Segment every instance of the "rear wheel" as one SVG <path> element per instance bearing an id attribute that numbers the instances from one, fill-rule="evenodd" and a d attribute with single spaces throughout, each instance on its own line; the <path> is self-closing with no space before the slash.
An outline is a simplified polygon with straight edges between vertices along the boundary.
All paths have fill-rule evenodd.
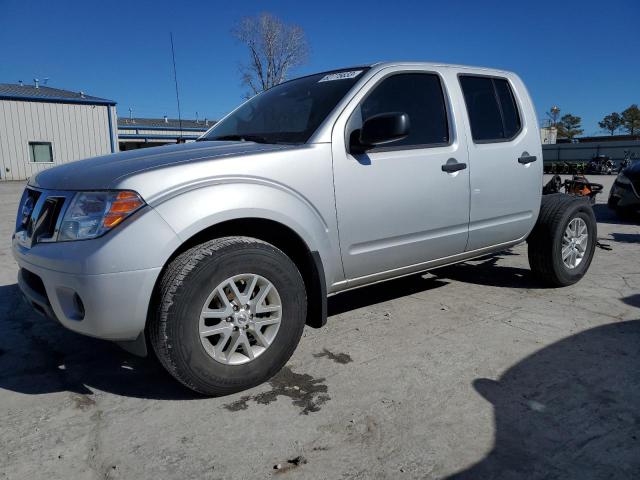
<path id="1" fill-rule="evenodd" d="M 597 226 L 593 211 L 587 200 L 561 194 L 544 196 L 537 223 L 528 239 L 528 254 L 530 266 L 535 276 L 546 283 L 553 286 L 567 286 L 575 283 L 581 279 L 588 269 L 593 258 L 597 237 Z"/>
<path id="2" fill-rule="evenodd" d="M 281 369 L 296 348 L 304 327 L 306 315 L 306 293 L 303 280 L 294 263 L 281 251 L 268 243 L 248 237 L 225 237 L 204 243 L 182 253 L 167 268 L 161 282 L 157 310 L 149 326 L 151 343 L 161 363 L 177 379 L 189 388 L 206 395 L 223 395 L 252 387 L 265 381 Z"/>

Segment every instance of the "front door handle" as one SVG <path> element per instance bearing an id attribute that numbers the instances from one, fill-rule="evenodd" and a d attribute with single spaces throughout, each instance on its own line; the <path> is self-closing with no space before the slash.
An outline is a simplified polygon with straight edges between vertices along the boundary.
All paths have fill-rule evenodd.
<path id="1" fill-rule="evenodd" d="M 465 163 L 460 163 L 453 161 L 455 162 L 449 162 L 441 166 L 442 171 L 448 173 L 453 173 L 467 168 L 467 164 Z"/>
<path id="2" fill-rule="evenodd" d="M 529 155 L 529 153 L 525 151 L 522 154 L 518 159 L 519 164 L 528 164 L 536 161 L 538 157 Z"/>

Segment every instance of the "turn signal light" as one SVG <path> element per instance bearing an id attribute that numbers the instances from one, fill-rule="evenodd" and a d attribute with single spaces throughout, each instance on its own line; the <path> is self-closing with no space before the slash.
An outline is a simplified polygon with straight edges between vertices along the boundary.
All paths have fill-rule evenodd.
<path id="1" fill-rule="evenodd" d="M 109 229 L 117 225 L 137 209 L 144 205 L 144 203 L 140 197 L 134 192 L 130 191 L 122 191 L 117 194 L 116 198 L 112 201 L 111 205 L 104 218 L 103 223 L 103 227 Z"/>

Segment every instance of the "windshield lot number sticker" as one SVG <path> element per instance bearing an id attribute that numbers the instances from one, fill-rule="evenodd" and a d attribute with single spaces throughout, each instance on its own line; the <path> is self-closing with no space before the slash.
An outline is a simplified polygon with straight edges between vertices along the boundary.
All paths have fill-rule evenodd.
<path id="1" fill-rule="evenodd" d="M 356 71 L 352 71 L 340 72 L 326 75 L 319 80 L 319 82 L 335 81 L 336 80 L 351 79 L 357 77 L 363 70 L 358 70 Z"/>

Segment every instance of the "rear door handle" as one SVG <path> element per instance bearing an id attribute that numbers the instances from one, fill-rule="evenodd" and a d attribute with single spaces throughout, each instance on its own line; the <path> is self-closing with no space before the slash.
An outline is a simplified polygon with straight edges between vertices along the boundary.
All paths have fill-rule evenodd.
<path id="1" fill-rule="evenodd" d="M 443 172 L 452 173 L 468 168 L 466 163 L 450 162 L 447 163 L 442 165 L 441 168 Z"/>
<path id="2" fill-rule="evenodd" d="M 529 153 L 525 151 L 522 154 L 518 159 L 519 164 L 528 164 L 536 161 L 538 157 L 529 155 Z"/>

